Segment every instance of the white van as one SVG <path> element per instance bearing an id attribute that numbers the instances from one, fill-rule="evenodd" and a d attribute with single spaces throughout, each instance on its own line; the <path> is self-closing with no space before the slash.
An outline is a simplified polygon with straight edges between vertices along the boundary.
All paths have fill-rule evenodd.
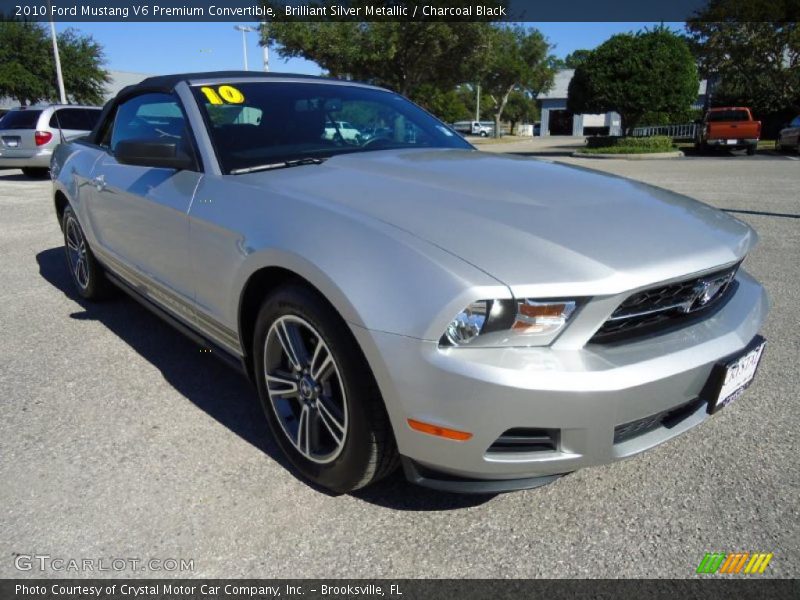
<path id="1" fill-rule="evenodd" d="M 486 137 L 492 134 L 494 130 L 494 124 L 490 122 L 468 121 L 460 121 L 462 122 L 457 122 L 452 125 L 455 130 L 462 134 L 477 135 L 482 137 Z"/>

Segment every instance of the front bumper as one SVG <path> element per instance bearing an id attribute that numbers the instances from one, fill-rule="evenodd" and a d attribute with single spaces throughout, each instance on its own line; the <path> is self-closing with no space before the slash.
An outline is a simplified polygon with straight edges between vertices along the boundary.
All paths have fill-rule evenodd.
<path id="1" fill-rule="evenodd" d="M 766 293 L 745 271 L 739 270 L 737 291 L 724 307 L 704 321 L 648 339 L 613 345 L 589 344 L 577 349 L 535 348 L 439 348 L 437 343 L 353 327 L 355 334 L 367 356 L 385 400 L 407 475 L 422 474 L 418 482 L 442 489 L 470 490 L 446 482 L 507 481 L 489 491 L 538 486 L 542 480 L 588 466 L 603 464 L 629 457 L 683 433 L 707 419 L 706 403 L 699 397 L 715 363 L 746 347 L 759 330 L 769 308 Z M 503 433 L 515 428 L 538 428 L 557 431 L 557 445 L 553 450 L 497 453 L 487 451 Z M 413 431 L 406 422 L 410 418 L 474 434 L 464 443 Z M 620 440 L 620 427 L 661 414 L 673 415 L 668 423 Z M 477 484 L 474 491 L 487 491 Z"/>
<path id="2" fill-rule="evenodd" d="M 4 148 L 0 150 L 0 167 L 5 168 L 49 168 L 53 152 L 52 148 L 45 148 L 37 150 L 20 150 Z"/>

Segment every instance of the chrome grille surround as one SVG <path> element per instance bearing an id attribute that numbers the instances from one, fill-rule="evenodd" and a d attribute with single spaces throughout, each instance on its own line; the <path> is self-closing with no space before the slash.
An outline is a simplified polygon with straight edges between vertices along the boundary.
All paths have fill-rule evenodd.
<path id="1" fill-rule="evenodd" d="M 590 340 L 590 343 L 608 343 L 641 335 L 656 334 L 670 328 L 687 324 L 694 321 L 694 317 L 706 314 L 714 308 L 722 305 L 722 300 L 728 298 L 736 287 L 735 276 L 740 263 L 724 269 L 665 285 L 658 286 L 637 292 L 628 297 L 612 314 Z"/>

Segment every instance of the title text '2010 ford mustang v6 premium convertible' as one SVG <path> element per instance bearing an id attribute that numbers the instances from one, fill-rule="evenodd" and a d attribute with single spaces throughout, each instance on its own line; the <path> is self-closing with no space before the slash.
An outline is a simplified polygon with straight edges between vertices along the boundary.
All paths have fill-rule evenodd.
<path id="1" fill-rule="evenodd" d="M 488 492 L 535 487 L 570 471 L 631 456 L 686 431 L 738 397 L 753 378 L 765 344 L 758 332 L 768 310 L 764 289 L 740 267 L 757 236 L 746 224 L 699 202 L 640 183 L 540 161 L 478 152 L 446 125 L 395 93 L 368 85 L 311 77 L 241 73 L 209 73 L 154 77 L 123 90 L 107 107 L 90 137 L 58 146 L 52 164 L 55 208 L 64 233 L 67 261 L 78 293 L 87 300 L 101 297 L 113 282 L 245 372 L 254 380 L 275 439 L 300 474 L 324 488 L 345 493 L 380 479 L 401 463 L 408 479 L 437 489 Z M 343 121 L 360 134 L 336 134 Z"/>

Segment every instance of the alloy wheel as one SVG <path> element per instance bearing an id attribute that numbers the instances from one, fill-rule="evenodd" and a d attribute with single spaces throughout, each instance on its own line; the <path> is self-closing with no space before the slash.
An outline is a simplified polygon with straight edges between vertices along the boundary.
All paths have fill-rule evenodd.
<path id="1" fill-rule="evenodd" d="M 66 235 L 67 253 L 71 272 L 76 282 L 82 290 L 88 287 L 90 278 L 89 271 L 86 242 L 81 230 L 77 222 L 74 218 L 68 218 L 65 229 Z"/>
<path id="2" fill-rule="evenodd" d="M 332 353 L 322 337 L 310 323 L 296 315 L 284 315 L 273 322 L 266 335 L 264 350 L 264 371 L 267 390 L 271 406 L 284 434 L 298 452 L 307 459 L 319 464 L 328 464 L 340 455 L 347 439 L 348 423 L 347 399 L 340 372 Z"/>

